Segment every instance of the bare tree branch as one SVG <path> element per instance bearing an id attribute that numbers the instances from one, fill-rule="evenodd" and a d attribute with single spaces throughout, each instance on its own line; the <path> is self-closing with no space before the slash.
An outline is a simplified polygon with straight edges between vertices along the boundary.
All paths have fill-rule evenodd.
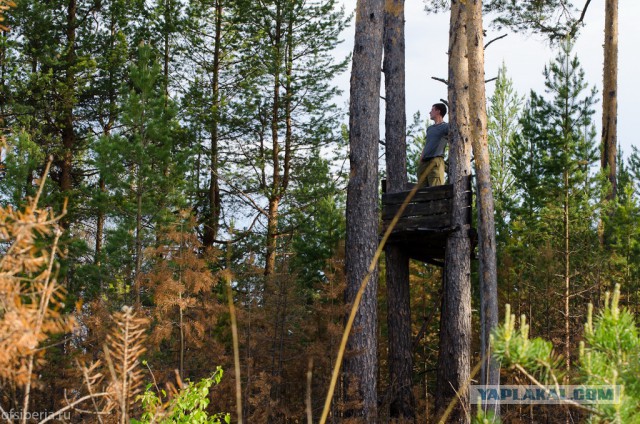
<path id="1" fill-rule="evenodd" d="M 447 85 L 449 84 L 448 80 L 441 78 L 435 77 L 431 77 L 432 79 L 443 83 Z"/>
<path id="2" fill-rule="evenodd" d="M 573 37 L 577 31 L 578 27 L 583 21 L 586 14 L 588 8 L 591 2 L 591 0 L 587 0 L 584 6 L 580 16 L 578 20 L 572 25 L 572 28 L 570 32 L 570 36 Z"/>
<path id="3" fill-rule="evenodd" d="M 491 40 L 484 45 L 484 49 L 486 50 L 486 48 L 494 42 L 504 38 L 507 37 L 508 34 L 504 34 L 502 35 L 497 37 Z"/>

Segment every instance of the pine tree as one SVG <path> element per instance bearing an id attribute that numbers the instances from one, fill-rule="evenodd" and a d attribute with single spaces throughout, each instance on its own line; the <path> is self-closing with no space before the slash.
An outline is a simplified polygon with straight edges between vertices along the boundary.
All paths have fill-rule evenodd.
<path id="1" fill-rule="evenodd" d="M 606 171 L 611 190 L 607 195 L 607 200 L 615 199 L 617 192 L 616 166 L 617 162 L 617 121 L 618 107 L 617 103 L 618 89 L 618 0 L 606 0 L 605 5 L 605 35 L 604 46 L 603 83 L 602 135 L 601 140 L 601 168 Z M 609 229 L 605 227 L 602 241 L 607 243 Z"/>
<path id="2" fill-rule="evenodd" d="M 448 93 L 450 114 L 449 178 L 453 186 L 452 213 L 451 224 L 456 230 L 448 235 L 445 254 L 445 271 L 440 326 L 440 337 L 437 378 L 437 385 L 442 388 L 436 395 L 436 409 L 440 415 L 444 412 L 450 401 L 459 396 L 461 400 L 456 406 L 450 419 L 454 422 L 467 422 L 465 411 L 468 407 L 468 397 L 466 393 L 466 382 L 470 375 L 471 345 L 471 316 L 470 261 L 471 245 L 469 231 L 471 224 L 468 219 L 466 208 L 470 201 L 468 186 L 471 173 L 471 118 L 469 88 L 469 65 L 467 55 L 467 10 L 471 5 L 459 0 L 452 1 L 449 34 L 449 79 Z"/>
<path id="3" fill-rule="evenodd" d="M 630 311 L 637 314 L 640 310 L 640 269 L 638 265 L 640 261 L 640 208 L 640 199 L 638 195 L 638 152 L 635 147 L 626 165 L 619 151 L 616 178 L 619 189 L 618 194 L 614 202 L 608 204 L 609 208 L 604 208 L 602 215 L 605 227 L 609 229 L 609 244 L 606 252 L 609 264 L 608 272 L 610 272 L 612 280 L 620 282 L 622 290 L 626 295 L 624 299 Z M 606 190 L 602 197 L 606 197 Z"/>
<path id="4" fill-rule="evenodd" d="M 340 188 L 345 182 L 341 179 L 334 180 L 330 167 L 330 161 L 322 158 L 316 153 L 310 159 L 307 167 L 299 176 L 291 192 L 291 202 L 288 206 L 287 218 L 283 223 L 285 227 L 291 229 L 290 241 L 285 242 L 286 250 L 292 253 L 290 266 L 292 271 L 298 279 L 300 285 L 298 289 L 304 291 L 312 289 L 316 284 L 328 282 L 325 272 L 328 263 L 336 255 L 340 242 L 343 238 L 345 229 L 344 214 L 345 197 Z M 306 293 L 312 297 L 312 292 Z"/>
<path id="5" fill-rule="evenodd" d="M 191 141 L 197 151 L 191 171 L 194 209 L 202 226 L 200 233 L 205 246 L 212 246 L 217 239 L 219 232 L 226 230 L 222 217 L 222 202 L 221 177 L 229 154 L 227 146 L 233 136 L 230 123 L 235 113 L 230 106 L 246 77 L 254 70 L 248 60 L 238 60 L 238 53 L 249 40 L 240 38 L 240 30 L 243 20 L 243 8 L 248 6 L 242 2 L 236 2 L 195 0 L 190 2 L 186 10 L 186 18 L 182 27 L 184 31 L 180 55 L 184 63 L 180 73 L 190 82 L 182 97 L 182 114 L 187 122 Z"/>
<path id="6" fill-rule="evenodd" d="M 506 66 L 504 62 L 499 71 L 493 95 L 489 100 L 488 119 L 488 134 L 493 184 L 495 194 L 497 218 L 496 225 L 498 240 L 504 240 L 507 235 L 509 212 L 513 205 L 514 193 L 514 178 L 511 167 L 511 149 L 516 135 L 520 129 L 519 120 L 523 99 L 514 89 L 512 80 L 507 76 Z"/>
<path id="7" fill-rule="evenodd" d="M 412 388 L 413 357 L 412 353 L 409 273 L 409 256 L 398 246 L 388 245 L 385 250 L 385 265 L 388 304 L 387 317 L 389 340 L 389 381 L 390 401 L 389 414 L 392 419 L 411 419 L 415 417 L 415 399 Z M 388 193 L 404 191 L 407 183 L 406 160 L 405 63 L 404 0 L 387 0 L 385 4 L 384 49 L 383 67 L 385 78 L 385 157 Z"/>
<path id="8" fill-rule="evenodd" d="M 274 0 L 247 9 L 242 33 L 250 42 L 242 51 L 242 56 L 251 67 L 244 84 L 243 97 L 233 106 L 237 116 L 235 127 L 239 133 L 226 149 L 234 154 L 228 159 L 237 165 L 225 179 L 244 189 L 245 193 L 258 195 L 265 200 L 264 214 L 266 222 L 265 247 L 265 276 L 275 273 L 282 204 L 290 186 L 315 150 L 338 142 L 338 110 L 332 102 L 338 91 L 330 82 L 335 75 L 345 69 L 346 61 L 336 62 L 330 52 L 337 43 L 339 35 L 346 22 L 342 11 L 336 9 L 334 0 L 315 3 Z"/>
<path id="9" fill-rule="evenodd" d="M 568 374 L 571 368 L 572 339 L 575 327 L 573 307 L 579 304 L 577 292 L 588 292 L 591 286 L 581 273 L 588 274 L 588 263 L 584 259 L 593 256 L 597 250 L 593 222 L 597 216 L 592 201 L 595 193 L 594 180 L 589 171 L 596 158 L 594 143 L 595 132 L 591 122 L 595 100 L 595 88 L 590 90 L 577 57 L 571 55 L 572 43 L 566 40 L 561 46 L 557 57 L 544 69 L 546 97 L 533 92 L 522 118 L 522 134 L 514 144 L 516 148 L 512 155 L 514 174 L 520 198 L 520 209 L 513 219 L 523 225 L 513 236 L 530 240 L 523 246 L 526 250 L 545 248 L 552 252 L 546 271 L 562 277 L 562 282 L 555 278 L 550 282 L 552 289 L 562 301 L 561 316 L 563 324 L 562 334 L 565 357 L 565 367 Z M 521 232 L 531 232 L 527 236 Z"/>
<path id="10" fill-rule="evenodd" d="M 378 189 L 379 95 L 381 78 L 379 69 L 382 59 L 382 50 L 384 18 L 384 2 L 380 0 L 359 1 L 357 9 L 353 62 L 351 73 L 349 132 L 350 154 L 350 176 L 347 191 L 346 220 L 346 279 L 345 302 L 350 305 L 354 302 L 362 284 L 366 281 L 360 304 L 353 321 L 354 330 L 350 335 L 346 348 L 351 354 L 346 357 L 343 366 L 343 398 L 346 404 L 345 416 L 373 423 L 377 422 L 377 387 L 376 374 L 378 365 L 376 352 L 377 344 L 377 297 L 378 269 L 370 265 L 376 250 L 378 231 Z M 328 412 L 325 407 L 323 420 Z"/>
<path id="11" fill-rule="evenodd" d="M 485 384 L 500 384 L 499 364 L 491 359 L 489 335 L 498 323 L 497 256 L 494 197 L 492 183 L 488 139 L 485 76 L 484 38 L 482 0 L 473 0 L 468 4 L 467 19 L 467 41 L 469 76 L 469 102 L 472 143 L 476 176 L 476 194 L 478 210 L 477 214 L 480 300 L 481 350 L 485 357 L 481 370 L 481 381 Z M 491 407 L 499 415 L 499 407 L 497 403 Z"/>
<path id="12" fill-rule="evenodd" d="M 142 271 L 144 248 L 154 243 L 154 228 L 159 224 L 172 221 L 171 209 L 183 207 L 184 156 L 189 152 L 181 147 L 181 132 L 177 122 L 175 105 L 165 98 L 161 77 L 161 69 L 149 47 L 141 44 L 138 59 L 130 69 L 131 85 L 122 102 L 122 132 L 108 137 L 103 137 L 97 147 L 99 170 L 105 179 L 107 190 L 111 197 L 112 215 L 120 227 L 115 229 L 113 234 L 127 235 L 124 241 L 109 240 L 111 247 L 122 251 L 126 266 L 125 279 L 127 285 L 134 287 L 136 301 L 140 302 L 140 291 L 137 279 Z"/>
<path id="13" fill-rule="evenodd" d="M 261 306 L 270 311 L 269 319 L 273 321 L 266 344 L 273 359 L 270 363 L 270 403 L 281 404 L 285 391 L 284 378 L 286 345 L 281 342 L 287 338 L 287 326 L 296 310 L 292 306 L 298 294 L 292 285 L 297 280 L 288 276 L 286 254 L 290 237 L 297 229 L 288 225 L 296 220 L 297 209 L 310 210 L 317 199 L 307 198 L 303 187 L 308 171 L 316 167 L 318 158 L 336 147 L 341 140 L 338 121 L 340 114 L 332 99 L 339 92 L 331 83 L 332 77 L 346 68 L 346 61 L 336 61 L 331 53 L 346 22 L 342 11 L 336 8 L 334 1 L 312 2 L 274 0 L 250 5 L 240 3 L 238 12 L 234 12 L 237 26 L 230 29 L 232 37 L 243 37 L 235 55 L 243 62 L 229 71 L 239 71 L 243 81 L 238 81 L 238 92 L 231 96 L 232 90 L 221 92 L 218 126 L 219 133 L 218 162 L 227 164 L 218 168 L 218 177 L 223 183 L 221 190 L 228 192 L 222 205 L 232 212 L 226 215 L 221 231 L 229 232 L 229 224 L 237 218 L 248 224 L 250 235 L 241 243 L 252 243 L 251 251 L 259 255 L 264 277 L 258 293 L 262 297 Z M 273 409 L 273 420 L 282 415 L 283 409 Z M 235 233 L 240 237 L 246 231 L 244 227 Z M 212 202 L 207 199 L 203 209 L 209 208 Z M 214 129 L 210 128 L 205 136 L 209 139 Z M 239 243 L 234 249 L 244 248 Z M 231 74 L 221 74 L 228 79 Z"/>
<path id="14" fill-rule="evenodd" d="M 127 7 L 127 3 L 123 0 L 108 0 L 102 2 L 97 11 L 98 21 L 100 22 L 95 33 L 82 34 L 86 37 L 90 37 L 96 62 L 96 71 L 89 89 L 87 104 L 87 117 L 98 136 L 109 137 L 120 121 L 121 110 L 120 99 L 123 87 L 122 83 L 127 77 L 128 70 L 127 63 L 130 53 L 127 37 L 130 30 L 129 16 L 135 12 Z M 99 267 L 102 256 L 102 251 L 104 240 L 104 229 L 109 206 L 106 200 L 106 189 L 104 176 L 98 172 L 97 178 L 90 178 L 88 182 L 88 206 L 95 217 L 94 264 Z M 89 162 L 90 172 L 94 172 L 100 167 L 95 162 L 95 155 L 90 155 L 94 160 Z M 91 151 L 95 150 L 95 146 L 90 146 Z M 98 139 L 93 139 L 94 145 Z"/>

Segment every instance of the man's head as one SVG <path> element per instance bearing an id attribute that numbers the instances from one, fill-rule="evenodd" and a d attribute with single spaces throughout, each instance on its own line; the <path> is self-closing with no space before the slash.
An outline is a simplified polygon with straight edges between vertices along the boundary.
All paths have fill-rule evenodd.
<path id="1" fill-rule="evenodd" d="M 432 120 L 437 121 L 441 120 L 446 115 L 447 111 L 445 104 L 441 103 L 437 103 L 433 105 L 429 115 Z"/>

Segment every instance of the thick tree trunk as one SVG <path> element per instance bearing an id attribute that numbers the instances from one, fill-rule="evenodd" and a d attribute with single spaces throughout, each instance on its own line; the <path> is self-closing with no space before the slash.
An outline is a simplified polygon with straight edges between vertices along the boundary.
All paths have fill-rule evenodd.
<path id="1" fill-rule="evenodd" d="M 378 178 L 379 106 L 384 14 L 384 0 L 359 0 L 356 12 L 355 37 L 350 88 L 350 177 L 347 190 L 346 229 L 346 281 L 345 299 L 348 304 L 353 303 L 363 279 L 367 277 L 369 265 L 376 251 L 378 232 Z M 377 285 L 378 277 L 376 268 L 371 276 L 362 297 L 360 307 L 355 317 L 354 326 L 347 345 L 348 354 L 344 362 L 344 382 L 347 388 L 344 393 L 346 407 L 345 416 L 360 418 L 364 423 L 377 423 L 377 308 Z"/>
<path id="2" fill-rule="evenodd" d="M 437 379 L 436 409 L 441 413 L 451 401 L 459 398 L 457 405 L 447 423 L 469 422 L 469 416 L 464 412 L 469 410 L 468 387 L 470 372 L 471 306 L 470 275 L 469 205 L 468 179 L 471 173 L 470 165 L 471 137 L 469 123 L 469 83 L 466 38 L 466 5 L 460 0 L 452 0 L 449 42 L 449 102 L 451 107 L 450 124 L 449 175 L 454 190 L 452 224 L 455 229 L 448 238 L 445 257 L 445 272 L 440 329 L 440 338 Z"/>
<path id="3" fill-rule="evenodd" d="M 607 197 L 610 201 L 616 198 L 617 192 L 616 170 L 617 148 L 617 85 L 618 63 L 618 0 L 606 0 L 605 13 L 604 67 L 603 76 L 603 106 L 602 129 L 602 148 L 601 163 L 602 169 L 607 170 L 608 178 L 611 184 L 611 190 Z"/>
<path id="4" fill-rule="evenodd" d="M 219 157 L 218 145 L 219 141 L 218 129 L 220 101 L 219 84 L 220 63 L 223 13 L 222 0 L 216 0 L 215 13 L 216 18 L 212 80 L 212 100 L 211 135 L 210 158 L 210 178 L 208 194 L 208 207 L 206 212 L 203 239 L 203 245 L 207 247 L 212 246 L 217 236 L 219 225 L 219 217 L 221 209 L 221 203 L 218 173 Z"/>
<path id="5" fill-rule="evenodd" d="M 415 420 L 415 399 L 412 389 L 413 358 L 412 353 L 409 272 L 409 258 L 399 247 L 390 245 L 386 247 L 386 271 L 388 314 L 387 319 L 388 326 L 389 364 L 390 419 Z M 387 189 L 389 193 L 403 191 L 407 182 L 406 163 L 405 65 L 404 6 L 404 0 L 386 0 L 385 6 L 384 47 L 384 58 L 383 67 L 385 78 L 385 96 L 386 100 L 385 123 Z"/>
<path id="6" fill-rule="evenodd" d="M 470 122 L 472 134 L 472 143 L 476 174 L 476 188 L 478 207 L 479 263 L 481 310 L 481 348 L 484 358 L 480 380 L 482 384 L 496 385 L 500 383 L 499 367 L 496 361 L 492 360 L 490 346 L 490 333 L 498 324 L 497 276 L 496 261 L 496 238 L 494 216 L 494 201 L 492 188 L 487 129 L 486 96 L 485 86 L 482 0 L 474 0 L 468 3 L 467 24 L 467 43 L 469 67 Z M 495 412 L 499 412 L 499 403 L 494 403 L 490 408 Z"/>

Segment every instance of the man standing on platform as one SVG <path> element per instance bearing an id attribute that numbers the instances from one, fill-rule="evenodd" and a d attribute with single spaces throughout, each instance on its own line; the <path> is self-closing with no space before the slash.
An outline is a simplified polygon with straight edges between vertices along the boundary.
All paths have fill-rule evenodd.
<path id="1" fill-rule="evenodd" d="M 434 124 L 427 128 L 426 138 L 426 142 L 420 157 L 420 162 L 418 168 L 418 179 L 426 171 L 430 168 L 424 182 L 424 186 L 430 187 L 445 184 L 445 174 L 444 153 L 448 142 L 449 124 L 442 120 L 448 111 L 444 103 L 437 103 L 433 105 L 429 115 Z"/>

